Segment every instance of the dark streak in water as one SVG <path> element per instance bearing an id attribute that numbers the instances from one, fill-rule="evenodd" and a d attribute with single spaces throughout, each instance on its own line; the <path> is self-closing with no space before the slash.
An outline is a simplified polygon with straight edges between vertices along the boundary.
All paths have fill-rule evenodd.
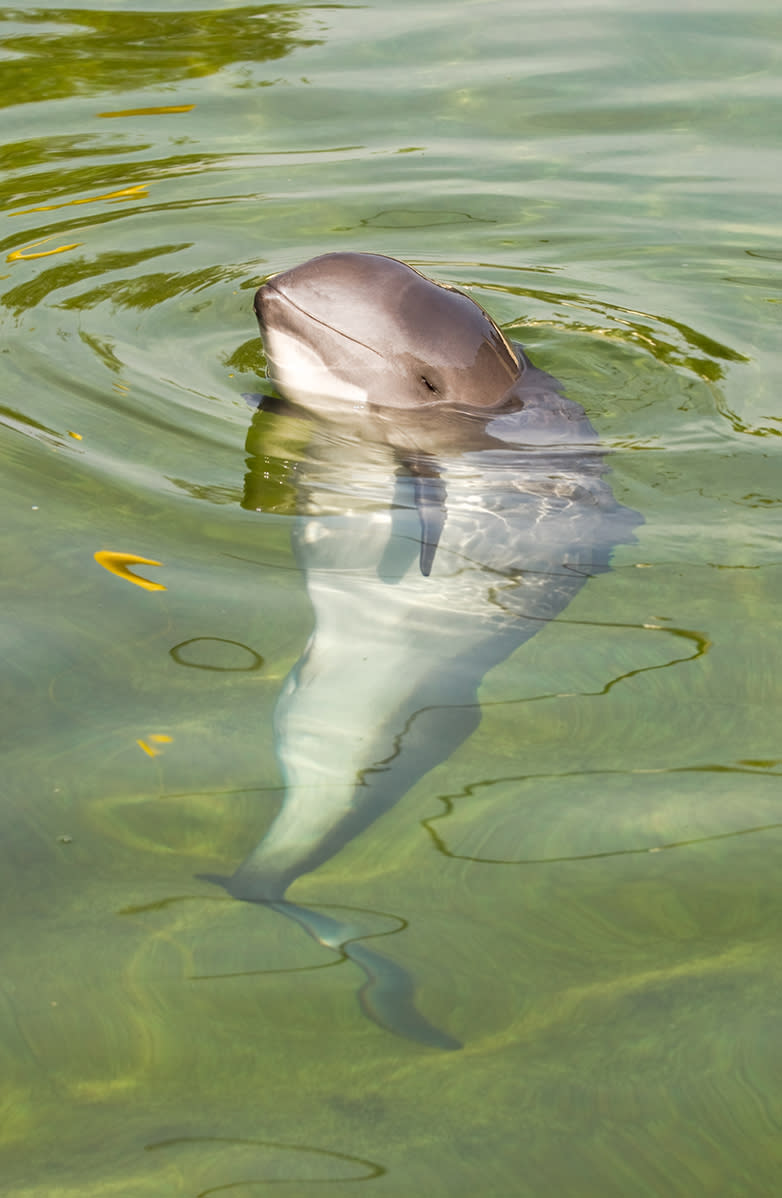
<path id="1" fill-rule="evenodd" d="M 655 845 L 590 853 L 541 858 L 503 859 L 479 857 L 468 854 L 461 854 L 448 849 L 443 838 L 431 825 L 448 817 L 454 810 L 454 800 L 471 797 L 480 789 L 503 783 L 591 776 L 693 773 L 706 772 L 749 774 L 758 775 L 758 770 L 738 767 L 715 765 L 699 765 L 634 771 L 609 769 L 568 771 L 560 774 L 518 775 L 485 780 L 467 785 L 460 793 L 437 797 L 446 809 L 439 814 L 420 821 L 421 825 L 429 834 L 437 851 L 442 855 L 451 859 L 468 861 L 478 864 L 525 866 L 607 859 L 613 857 L 650 854 L 774 830 L 782 829 L 782 822 L 778 822 Z M 782 776 L 781 772 L 764 771 L 760 776 Z"/>
<path id="2" fill-rule="evenodd" d="M 311 1154 L 362 1167 L 369 1171 L 359 1176 L 335 1178 L 258 1178 L 244 1179 L 215 1186 L 199 1192 L 196 1198 L 205 1198 L 209 1195 L 248 1185 L 297 1184 L 344 1184 L 364 1181 L 383 1176 L 388 1171 L 384 1166 L 365 1158 L 302 1144 L 288 1144 L 272 1140 L 261 1140 L 213 1136 L 194 1136 L 190 1137 L 179 1137 L 153 1142 L 143 1146 L 149 1152 L 178 1146 L 220 1144 L 248 1148 L 272 1149 L 285 1152 Z"/>
<path id="3" fill-rule="evenodd" d="M 488 708 L 570 697 L 599 697 L 608 694 L 618 683 L 645 673 L 668 668 L 675 665 L 696 660 L 710 650 L 711 643 L 706 636 L 695 631 L 653 625 L 623 624 L 615 623 L 605 624 L 595 621 L 568 620 L 561 618 L 557 622 L 608 628 L 625 628 L 647 631 L 659 631 L 694 641 L 697 647 L 695 652 L 685 657 L 676 658 L 657 665 L 638 667 L 609 680 L 603 687 L 596 691 L 554 692 L 537 695 L 498 700 L 491 700 L 473 704 L 440 704 L 420 708 L 410 716 L 401 730 L 394 738 L 394 750 L 385 758 L 360 772 L 358 785 L 366 784 L 366 776 L 385 770 L 402 751 L 405 738 L 419 717 L 430 711 L 478 709 L 482 711 Z M 524 616 L 531 621 L 537 617 Z"/>
<path id="4" fill-rule="evenodd" d="M 316 910 L 338 910 L 380 917 L 395 921 L 398 926 L 384 931 L 346 938 L 337 949 L 329 945 L 330 951 L 338 954 L 336 960 L 311 965 L 205 975 L 191 975 L 189 979 L 195 981 L 289 973 L 309 972 L 333 967 L 351 959 L 347 949 L 347 945 L 354 945 L 361 941 L 381 938 L 398 934 L 408 928 L 409 922 L 402 917 L 391 913 L 364 908 L 358 908 L 341 904 L 329 904 L 324 907 L 320 907 Z M 296 904 L 284 903 L 290 917 L 296 919 Z M 299 923 L 314 940 L 312 929 L 308 923 Z M 314 908 L 307 908 L 307 916 L 316 913 Z M 278 904 L 269 903 L 270 907 L 276 908 Z"/>

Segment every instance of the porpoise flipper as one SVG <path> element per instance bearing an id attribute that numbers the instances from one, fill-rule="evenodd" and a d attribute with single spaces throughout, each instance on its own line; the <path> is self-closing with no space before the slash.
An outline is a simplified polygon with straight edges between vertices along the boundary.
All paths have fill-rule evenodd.
<path id="1" fill-rule="evenodd" d="M 436 552 L 444 526 L 446 517 L 446 509 L 445 505 L 446 491 L 445 482 L 435 473 L 431 475 L 415 475 L 414 490 L 415 505 L 419 516 L 421 535 L 419 561 L 421 574 L 426 578 L 430 575 Z"/>
<path id="2" fill-rule="evenodd" d="M 430 575 L 436 552 L 446 520 L 446 486 L 437 469 L 436 464 L 427 463 L 425 472 L 417 463 L 404 462 L 397 473 L 391 507 L 391 528 L 387 547 L 377 567 L 378 578 L 387 583 L 393 583 L 402 579 L 417 553 L 421 575 L 426 577 Z M 413 505 L 416 509 L 418 520 L 418 536 L 410 536 L 406 514 Z"/>

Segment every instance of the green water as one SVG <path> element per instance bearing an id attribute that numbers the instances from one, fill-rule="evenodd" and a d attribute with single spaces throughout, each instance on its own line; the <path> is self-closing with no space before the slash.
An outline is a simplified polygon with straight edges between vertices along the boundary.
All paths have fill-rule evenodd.
<path id="1" fill-rule="evenodd" d="M 134 1198 L 284 1192 L 599 1198 L 776 1196 L 782 1159 L 782 894 L 782 683 L 779 670 L 782 227 L 782 17 L 777 3 L 417 3 L 201 7 L 149 2 L 0 8 L 0 484 L 2 500 L 2 971 L 0 977 L 0 1190 L 8 1198 Z M 616 499 L 644 513 L 637 544 L 618 547 L 612 572 L 591 580 L 563 615 L 485 679 L 480 730 L 389 813 L 291 892 L 298 902 L 373 913 L 386 953 L 416 979 L 419 1008 L 466 1046 L 447 1054 L 396 1038 L 362 1017 L 355 995 L 362 977 L 274 912 L 235 902 L 194 875 L 233 870 L 257 841 L 281 800 L 270 718 L 283 680 L 310 635 L 310 607 L 288 543 L 296 493 L 286 465 L 300 450 L 301 431 L 278 421 L 258 438 L 240 392 L 256 390 L 264 366 L 250 304 L 260 276 L 332 248 L 380 250 L 470 292 L 583 406 L 609 446 Z M 129 552 L 162 564 L 136 567 L 166 590 L 135 587 L 95 563 L 96 551 Z"/>

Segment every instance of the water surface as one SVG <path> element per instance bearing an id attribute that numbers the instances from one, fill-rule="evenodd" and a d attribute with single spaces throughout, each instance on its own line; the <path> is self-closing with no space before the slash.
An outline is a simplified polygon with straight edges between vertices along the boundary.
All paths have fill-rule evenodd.
<path id="1" fill-rule="evenodd" d="M 779 670 L 782 227 L 779 218 L 782 20 L 774 3 L 477 3 L 221 6 L 150 2 L 1 8 L 0 482 L 4 520 L 2 850 L 4 895 L 0 1111 L 3 1193 L 13 1198 L 252 1194 L 284 1181 L 289 1193 L 649 1195 L 761 1196 L 778 1192 L 781 1123 L 779 892 L 782 685 Z M 614 495 L 646 521 L 564 613 L 485 680 L 480 730 L 364 835 L 297 886 L 292 898 L 333 913 L 349 907 L 417 983 L 419 1007 L 466 1046 L 449 1054 L 397 1039 L 363 1018 L 355 998 L 360 976 L 273 912 L 233 902 L 194 875 L 230 871 L 258 840 L 282 799 L 270 721 L 283 679 L 305 647 L 312 618 L 289 542 L 307 436 L 297 421 L 252 421 L 241 392 L 258 390 L 264 364 L 250 305 L 262 275 L 337 247 L 387 252 L 471 293 L 584 408 L 610 448 Z M 96 551 L 131 553 L 161 564 L 135 567 L 166 590 L 133 586 L 95 563 Z"/>

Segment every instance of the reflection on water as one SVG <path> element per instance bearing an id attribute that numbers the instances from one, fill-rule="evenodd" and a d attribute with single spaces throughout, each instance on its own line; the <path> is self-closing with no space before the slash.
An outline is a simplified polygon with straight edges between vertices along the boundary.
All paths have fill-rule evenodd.
<path id="1" fill-rule="evenodd" d="M 747 362 L 749 358 L 678 321 L 635 311 L 612 304 L 596 304 L 573 294 L 541 291 L 537 289 L 502 288 L 512 293 L 568 308 L 584 309 L 597 313 L 602 319 L 600 324 L 589 324 L 569 317 L 567 321 L 552 321 L 553 326 L 566 328 L 611 338 L 641 347 L 661 362 L 686 368 L 707 381 L 716 381 L 724 376 L 724 369 L 720 362 Z M 679 334 L 684 346 L 665 340 L 661 332 L 668 328 Z M 696 357 L 689 351 L 694 349 L 700 351 Z M 642 317 L 643 321 L 635 320 L 630 317 Z"/>
<path id="2" fill-rule="evenodd" d="M 0 980 L 0 1165 L 7 1198 L 160 1198 L 161 1194 L 256 1193 L 275 1183 L 301 1195 L 377 1180 L 392 1194 L 753 1196 L 777 1193 L 779 1126 L 779 723 L 780 300 L 778 6 L 509 6 L 194 6 L 18 6 L 0 11 L 0 222 L 0 482 L 3 502 L 2 737 L 3 976 Z M 282 796 L 271 723 L 284 679 L 303 654 L 313 617 L 289 540 L 310 458 L 307 422 L 248 410 L 243 395 L 266 387 L 250 301 L 261 277 L 330 248 L 378 249 L 472 293 L 589 414 L 609 455 L 616 501 L 644 513 L 645 525 L 556 620 L 484 677 L 481 727 L 373 826 L 300 883 L 292 898 L 323 918 L 324 941 L 271 908 L 232 902 L 193 876 L 237 863 L 273 820 Z M 388 961 L 387 978 L 415 978 L 417 1008 L 466 1047 L 436 1052 L 362 1019 L 355 992 L 377 967 L 361 948 Z M 165 563 L 165 591 L 152 595 L 97 568 L 94 552 L 120 548 Z M 341 942 L 327 919 L 354 929 Z"/>
<path id="3" fill-rule="evenodd" d="M 166 11 L 120 10 L 40 8 L 21 13 L 8 9 L 4 15 L 3 44 L 12 57 L 4 66 L 3 106 L 15 105 L 23 94 L 26 102 L 44 102 L 80 94 L 115 93 L 154 86 L 167 89 L 176 81 L 210 76 L 239 61 L 259 63 L 287 56 L 295 46 L 315 44 L 313 39 L 300 39 L 301 18 L 297 6 L 279 5 L 262 9 L 253 6 L 223 10 Z"/>

